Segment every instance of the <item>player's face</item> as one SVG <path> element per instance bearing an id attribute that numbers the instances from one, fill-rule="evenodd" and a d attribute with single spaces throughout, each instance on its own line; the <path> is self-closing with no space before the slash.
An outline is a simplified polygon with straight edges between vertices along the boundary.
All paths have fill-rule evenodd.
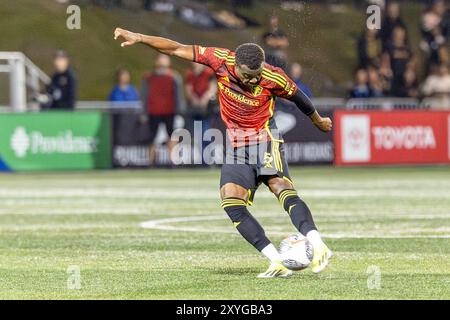
<path id="1" fill-rule="evenodd" d="M 262 72 L 263 68 L 262 66 L 257 70 L 252 70 L 245 65 L 236 65 L 236 72 L 240 80 L 244 85 L 251 86 L 258 84 L 261 79 Z"/>

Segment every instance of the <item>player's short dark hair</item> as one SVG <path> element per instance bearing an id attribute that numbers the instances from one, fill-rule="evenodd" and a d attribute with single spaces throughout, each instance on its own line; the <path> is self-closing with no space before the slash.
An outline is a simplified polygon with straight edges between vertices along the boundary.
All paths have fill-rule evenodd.
<path id="1" fill-rule="evenodd" d="M 258 45 L 254 43 L 244 43 L 237 47 L 235 51 L 236 57 L 236 63 L 239 65 L 245 65 L 252 70 L 256 70 L 260 68 L 263 61 L 265 61 L 265 57 L 264 50 Z"/>

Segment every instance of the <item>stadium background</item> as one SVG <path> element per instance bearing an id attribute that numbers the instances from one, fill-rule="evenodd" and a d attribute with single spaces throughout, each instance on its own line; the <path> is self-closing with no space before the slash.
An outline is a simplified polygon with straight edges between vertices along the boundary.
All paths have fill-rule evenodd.
<path id="1" fill-rule="evenodd" d="M 374 96 L 370 87 L 358 86 L 358 71 L 368 72 L 372 64 L 362 66 L 358 46 L 366 29 L 367 7 L 372 1 L 128 1 L 3 0 L 0 4 L 1 28 L 8 31 L 0 44 L 0 170 L 26 173 L 0 173 L 0 276 L 0 298 L 271 298 L 276 299 L 323 298 L 449 298 L 450 148 L 450 100 L 449 74 L 432 68 L 429 48 L 422 21 L 432 1 L 400 1 L 401 17 L 408 32 L 408 45 L 414 57 L 413 69 L 418 80 L 400 96 L 383 87 L 382 95 Z M 301 83 L 310 87 L 318 111 L 334 119 L 335 126 L 333 134 L 320 134 L 303 115 L 286 102 L 278 102 L 276 118 L 285 132 L 288 159 L 301 193 L 311 205 L 318 224 L 337 256 L 329 271 L 318 278 L 307 272 L 300 274 L 301 281 L 269 286 L 252 278 L 266 264 L 237 237 L 219 208 L 217 166 L 202 165 L 191 168 L 170 165 L 165 144 L 156 144 L 156 162 L 149 168 L 149 136 L 145 102 L 126 103 L 109 100 L 117 69 L 124 68 L 131 73 L 131 83 L 141 95 L 141 81 L 154 70 L 157 54 L 145 47 L 121 49 L 111 34 L 117 26 L 148 34 L 164 36 L 181 42 L 232 48 L 243 42 L 262 42 L 262 35 L 268 31 L 270 15 L 276 15 L 288 41 L 286 72 L 295 61 L 303 67 Z M 74 108 L 45 106 L 41 99 L 46 96 L 56 50 L 62 49 L 68 55 L 76 80 L 76 103 Z M 252 210 L 261 220 L 275 241 L 293 231 L 269 192 L 262 189 Z M 71 3 L 81 7 L 81 29 L 67 29 L 68 7 Z M 177 114 L 176 127 L 189 126 L 192 119 L 188 102 Z M 81 269 L 81 288 L 68 288 L 71 266 Z M 213 127 L 223 130 L 216 104 L 212 101 L 208 119 Z M 172 59 L 172 67 L 184 81 L 191 64 Z M 439 66 L 448 66 L 448 29 L 441 47 Z M 381 270 L 382 288 L 370 288 L 370 270 Z M 23 103 L 17 103 L 17 83 L 25 87 Z M 431 85 L 444 84 L 437 90 L 423 90 L 428 79 Z M 164 126 L 158 130 L 157 142 L 165 141 Z M 19 82 L 15 73 L 23 65 L 24 78 Z M 193 152 L 199 152 L 199 143 L 192 145 Z M 124 167 L 140 170 L 115 170 Z"/>

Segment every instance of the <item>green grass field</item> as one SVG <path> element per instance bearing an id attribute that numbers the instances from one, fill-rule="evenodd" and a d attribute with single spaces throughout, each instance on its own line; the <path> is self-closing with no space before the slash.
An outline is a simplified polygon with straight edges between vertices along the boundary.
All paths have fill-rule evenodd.
<path id="1" fill-rule="evenodd" d="M 219 170 L 176 170 L 108 171 L 65 173 L 0 174 L 0 299 L 341 299 L 450 299 L 450 167 L 418 168 L 291 168 L 292 176 L 300 193 L 310 206 L 320 229 L 336 255 L 326 272 L 317 275 L 308 270 L 296 273 L 291 279 L 256 279 L 256 274 L 265 270 L 268 262 L 239 237 L 219 205 L 218 188 Z M 264 188 L 258 191 L 251 213 L 258 217 L 275 243 L 295 231 L 274 197 Z M 81 290 L 70 289 L 67 284 L 72 277 L 69 266 L 76 266 L 80 269 Z M 379 289 L 368 286 L 373 280 L 372 270 L 380 270 L 381 280 Z"/>

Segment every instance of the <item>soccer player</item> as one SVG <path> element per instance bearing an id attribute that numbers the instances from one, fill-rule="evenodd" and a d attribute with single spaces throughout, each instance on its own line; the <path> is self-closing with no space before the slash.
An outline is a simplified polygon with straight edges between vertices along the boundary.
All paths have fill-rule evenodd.
<path id="1" fill-rule="evenodd" d="M 265 234 L 264 229 L 246 208 L 252 202 L 255 191 L 261 183 L 265 183 L 278 199 L 297 230 L 309 240 L 313 246 L 312 272 L 321 272 L 327 265 L 332 255 L 331 250 L 326 246 L 317 230 L 308 206 L 299 197 L 290 178 L 286 161 L 284 155 L 283 140 L 277 133 L 275 122 L 273 118 L 275 96 L 282 97 L 294 102 L 301 111 L 309 117 L 314 125 L 323 132 L 329 132 L 332 128 L 331 118 L 322 118 L 307 97 L 283 71 L 266 63 L 263 49 L 255 43 L 246 43 L 241 45 L 233 52 L 227 49 L 194 45 L 184 45 L 168 39 L 140 34 L 117 28 L 114 33 L 115 40 L 121 37 L 125 40 L 120 46 L 125 47 L 141 42 L 162 53 L 203 64 L 212 68 L 217 76 L 221 116 L 227 127 L 227 135 L 231 144 L 227 144 L 227 158 L 221 169 L 220 193 L 223 207 L 240 234 L 252 245 L 272 262 L 267 271 L 257 276 L 261 278 L 288 277 L 293 273 L 285 267 L 278 251 Z"/>

